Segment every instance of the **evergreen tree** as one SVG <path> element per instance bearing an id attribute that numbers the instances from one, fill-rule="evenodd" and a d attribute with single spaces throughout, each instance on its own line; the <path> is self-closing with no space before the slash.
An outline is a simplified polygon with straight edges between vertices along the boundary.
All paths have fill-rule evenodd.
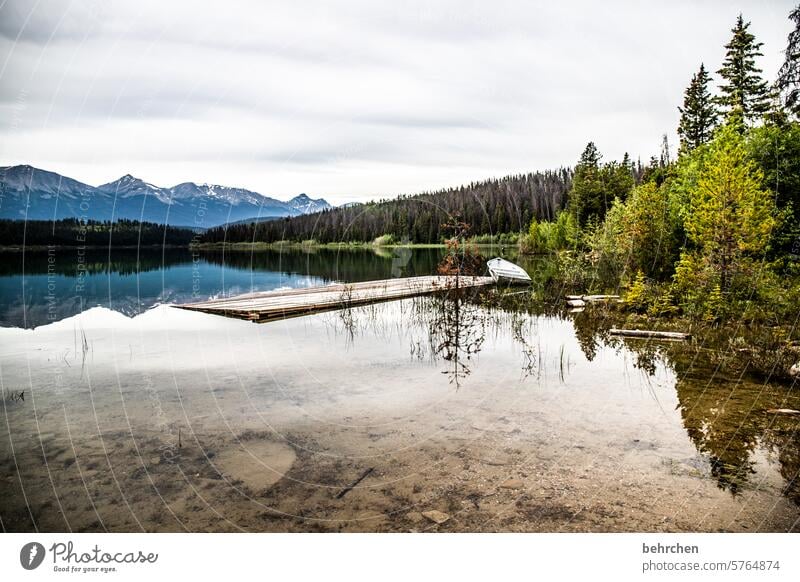
<path id="1" fill-rule="evenodd" d="M 685 92 L 683 107 L 678 108 L 681 114 L 678 130 L 682 151 L 690 151 L 710 140 L 717 122 L 718 114 L 714 101 L 708 89 L 710 78 L 703 64 L 701 64 L 699 71 L 695 74 Z"/>
<path id="2" fill-rule="evenodd" d="M 689 270 L 696 270 L 696 265 L 702 264 L 710 269 L 711 280 L 716 279 L 724 292 L 728 290 L 737 271 L 746 263 L 745 257 L 763 255 L 775 225 L 773 196 L 762 188 L 763 174 L 749 156 L 745 146 L 745 140 L 736 127 L 729 123 L 724 126 L 712 143 L 709 158 L 699 177 L 696 189 L 691 194 L 691 210 L 685 221 L 685 230 L 700 255 L 695 257 L 683 256 L 682 261 L 687 269 L 679 270 L 679 278 Z"/>
<path id="3" fill-rule="evenodd" d="M 755 36 L 748 31 L 750 23 L 745 23 L 740 13 L 734 28 L 732 40 L 724 47 L 728 50 L 723 65 L 718 73 L 724 81 L 720 88 L 722 94 L 717 100 L 723 107 L 728 118 L 740 116 L 744 122 L 751 121 L 766 113 L 770 106 L 770 93 L 767 82 L 761 78 L 761 69 L 756 67 L 755 58 L 762 55 L 760 48 L 764 45 L 755 41 Z"/>
<path id="4" fill-rule="evenodd" d="M 628 195 L 635 185 L 634 177 L 629 163 L 624 158 L 622 163 L 612 162 L 604 165 L 601 172 L 602 179 L 606 192 L 606 197 L 609 202 L 609 206 L 616 198 L 624 202 L 628 197 Z"/>
<path id="5" fill-rule="evenodd" d="M 789 19 L 794 22 L 795 28 L 788 37 L 788 42 L 785 54 L 785 60 L 779 72 L 776 88 L 783 94 L 785 106 L 796 116 L 800 116 L 800 4 L 789 14 Z"/>
<path id="6" fill-rule="evenodd" d="M 587 145 L 579 160 L 579 165 L 586 167 L 590 167 L 597 168 L 602 157 L 602 156 L 594 143 L 590 141 Z"/>
<path id="7" fill-rule="evenodd" d="M 571 190 L 568 197 L 569 203 L 569 210 L 575 218 L 578 225 L 582 228 L 591 217 L 603 218 L 610 202 L 606 192 L 600 166 L 601 155 L 593 142 L 589 142 L 584 150 L 576 167 Z"/>

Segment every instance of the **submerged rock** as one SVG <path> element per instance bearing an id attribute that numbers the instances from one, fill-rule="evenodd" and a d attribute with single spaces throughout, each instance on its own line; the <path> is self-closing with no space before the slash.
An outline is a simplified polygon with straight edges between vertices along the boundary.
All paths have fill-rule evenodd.
<path id="1" fill-rule="evenodd" d="M 437 524 L 442 524 L 449 520 L 450 516 L 443 512 L 436 510 L 429 510 L 431 511 L 422 512 L 422 516 L 431 521 Z"/>
<path id="2" fill-rule="evenodd" d="M 423 517 L 421 513 L 413 511 L 406 514 L 406 518 L 410 521 L 414 523 L 419 523 L 423 521 Z"/>

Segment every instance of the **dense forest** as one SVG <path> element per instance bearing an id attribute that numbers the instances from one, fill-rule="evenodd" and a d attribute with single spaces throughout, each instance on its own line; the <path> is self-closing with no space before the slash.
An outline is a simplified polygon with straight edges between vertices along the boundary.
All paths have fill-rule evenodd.
<path id="1" fill-rule="evenodd" d="M 618 169 L 616 164 L 603 164 L 594 143 L 589 143 L 576 166 L 565 208 L 552 220 L 533 220 L 521 242 L 522 252 L 555 254 L 559 259 L 561 282 L 577 289 L 611 289 L 623 292 L 629 309 L 653 316 L 680 314 L 710 322 L 743 317 L 778 325 L 796 319 L 800 296 L 800 126 L 800 5 L 789 14 L 795 28 L 789 37 L 783 65 L 774 84 L 764 79 L 757 63 L 762 43 L 757 41 L 741 14 L 736 20 L 723 62 L 718 70 L 717 88 L 703 63 L 685 90 L 678 130 L 680 144 L 677 159 L 671 159 L 666 143 L 660 159 L 651 162 L 639 183 L 608 180 Z"/>
<path id="2" fill-rule="evenodd" d="M 517 232 L 526 229 L 531 220 L 553 218 L 564 206 L 573 174 L 568 168 L 555 171 L 537 172 L 474 183 L 461 187 L 333 209 L 319 213 L 255 224 L 239 224 L 211 229 L 204 234 L 203 242 L 274 242 L 282 240 L 297 241 L 314 240 L 321 243 L 342 242 L 370 242 L 382 236 L 387 240 L 404 241 L 415 243 L 441 243 L 446 235 L 441 226 L 453 215 L 457 215 L 472 226 L 472 233 L 478 235 Z"/>
<path id="3" fill-rule="evenodd" d="M 137 246 L 164 245 L 187 246 L 195 235 L 192 230 L 151 223 L 123 219 L 113 223 L 106 221 L 81 221 L 77 219 L 64 219 L 56 221 L 34 221 L 0 220 L 0 246 Z"/>

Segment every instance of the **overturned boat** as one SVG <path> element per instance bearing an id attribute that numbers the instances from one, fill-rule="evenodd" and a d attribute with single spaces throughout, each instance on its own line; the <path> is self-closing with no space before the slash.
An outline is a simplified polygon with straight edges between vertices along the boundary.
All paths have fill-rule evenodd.
<path id="1" fill-rule="evenodd" d="M 531 279 L 527 272 L 519 266 L 504 259 L 500 258 L 494 258 L 487 262 L 489 272 L 495 282 L 501 282 L 521 284 L 529 284 Z"/>

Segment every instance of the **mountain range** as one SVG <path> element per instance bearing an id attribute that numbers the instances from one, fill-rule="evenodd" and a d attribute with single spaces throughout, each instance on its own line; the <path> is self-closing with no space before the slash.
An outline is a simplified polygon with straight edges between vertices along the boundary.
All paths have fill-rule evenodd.
<path id="1" fill-rule="evenodd" d="M 242 188 L 187 182 L 170 187 L 159 187 L 128 174 L 112 182 L 95 187 L 64 176 L 27 165 L 0 167 L 0 219 L 48 220 L 70 218 L 101 220 L 128 219 L 195 228 L 207 228 L 229 223 L 309 214 L 332 208 L 324 199 L 313 199 L 303 193 L 285 202 Z"/>

